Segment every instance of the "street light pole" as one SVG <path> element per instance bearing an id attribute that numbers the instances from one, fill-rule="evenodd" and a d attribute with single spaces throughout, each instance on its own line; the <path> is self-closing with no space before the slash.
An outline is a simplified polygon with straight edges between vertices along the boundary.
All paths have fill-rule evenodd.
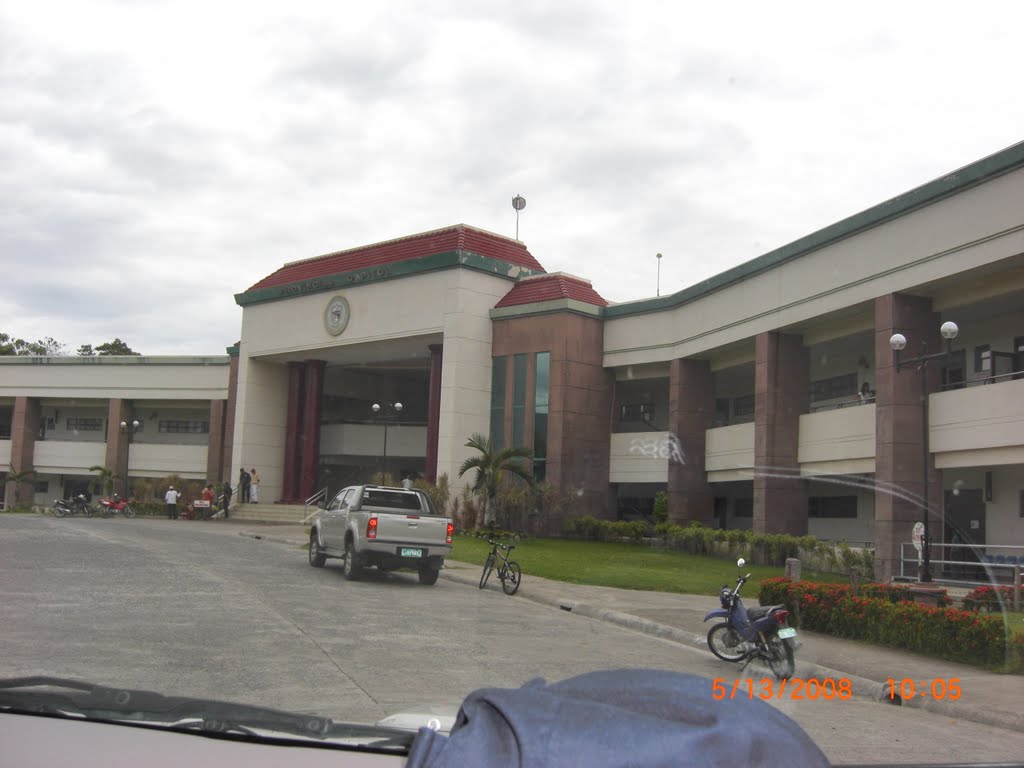
<path id="1" fill-rule="evenodd" d="M 131 498 L 129 471 L 130 459 L 130 447 L 136 433 L 141 425 L 138 420 L 133 420 L 130 424 L 125 421 L 120 421 L 120 428 L 122 433 L 127 435 L 127 445 L 125 453 L 126 458 L 124 475 L 125 481 L 125 498 Z"/>
<path id="2" fill-rule="evenodd" d="M 952 356 L 952 340 L 958 335 L 958 326 L 949 320 L 941 325 L 940 332 L 946 342 L 946 350 L 928 355 L 926 342 L 922 342 L 922 352 L 917 358 L 901 359 L 901 351 L 907 346 L 907 339 L 903 334 L 895 333 L 890 337 L 890 345 L 894 353 L 895 365 L 898 374 L 904 367 L 916 366 L 921 374 L 920 380 L 922 412 L 922 466 L 923 537 L 922 546 L 923 554 L 919 581 L 925 583 L 932 582 L 930 554 L 929 489 L 928 477 L 930 448 L 927 366 L 928 362 L 935 360 L 947 361 Z"/>
<path id="3" fill-rule="evenodd" d="M 371 407 L 374 417 L 375 423 L 384 408 L 394 411 L 394 418 L 397 418 L 401 413 L 403 406 L 401 402 L 387 403 L 383 406 L 378 403 L 374 403 Z M 387 451 L 388 417 L 384 417 L 384 438 L 383 449 L 382 472 L 382 482 L 387 473 Z"/>
<path id="4" fill-rule="evenodd" d="M 656 254 L 657 264 L 657 275 L 656 292 L 656 296 L 660 297 L 660 266 L 663 256 L 660 252 Z"/>

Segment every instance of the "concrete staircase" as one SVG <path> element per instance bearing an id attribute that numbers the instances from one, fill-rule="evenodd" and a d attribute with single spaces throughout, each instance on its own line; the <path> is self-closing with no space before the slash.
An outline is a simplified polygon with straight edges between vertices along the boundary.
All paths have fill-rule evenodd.
<path id="1" fill-rule="evenodd" d="M 318 509 L 315 505 L 307 509 L 302 505 L 294 505 L 263 503 L 251 503 L 241 504 L 233 503 L 229 513 L 232 520 L 271 523 L 301 524 L 307 514 L 311 514 Z"/>

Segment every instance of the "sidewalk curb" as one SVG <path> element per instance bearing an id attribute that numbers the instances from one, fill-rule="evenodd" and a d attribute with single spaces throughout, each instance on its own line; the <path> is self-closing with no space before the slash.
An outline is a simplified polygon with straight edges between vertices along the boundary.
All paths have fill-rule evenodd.
<path id="1" fill-rule="evenodd" d="M 645 634 L 707 651 L 707 642 L 705 636 L 618 611 L 598 608 L 566 598 L 552 598 L 546 595 L 536 595 L 520 592 L 515 596 L 588 618 L 602 621 Z M 917 698 L 902 702 L 902 706 L 920 709 L 936 714 L 1000 728 L 1019 731 L 1024 729 L 1024 716 L 984 709 L 953 702 Z M 889 691 L 886 683 L 870 679 L 853 673 L 842 671 L 797 659 L 795 677 L 826 679 L 850 679 L 852 692 L 873 702 L 896 706 L 888 701 Z M 478 579 L 453 573 L 446 567 L 440 575 L 447 580 L 478 587 Z"/>

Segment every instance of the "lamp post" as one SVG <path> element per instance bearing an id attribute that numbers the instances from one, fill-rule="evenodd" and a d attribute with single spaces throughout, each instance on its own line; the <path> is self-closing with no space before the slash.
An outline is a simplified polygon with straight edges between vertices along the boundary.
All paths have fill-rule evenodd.
<path id="1" fill-rule="evenodd" d="M 125 470 L 124 474 L 125 484 L 125 497 L 130 499 L 131 495 L 129 476 L 130 446 L 133 441 L 134 436 L 139 429 L 141 425 L 137 419 L 129 423 L 125 421 L 120 421 L 120 429 L 123 434 L 127 434 L 128 438 L 125 453 Z"/>
<path id="2" fill-rule="evenodd" d="M 663 257 L 660 252 L 656 254 L 657 264 L 657 275 L 656 292 L 656 296 L 660 297 L 660 264 Z"/>
<path id="3" fill-rule="evenodd" d="M 384 405 L 374 402 L 371 408 L 376 422 L 381 415 L 381 412 L 387 410 L 393 411 L 393 417 L 384 417 L 385 419 L 392 418 L 396 419 L 401 414 L 403 407 L 402 402 L 386 403 Z M 382 469 L 382 477 L 385 477 L 387 473 L 387 446 L 388 420 L 384 420 L 384 437 Z"/>
<path id="4" fill-rule="evenodd" d="M 952 356 L 952 340 L 958 335 L 958 326 L 950 320 L 941 324 L 940 333 L 946 341 L 946 350 L 928 355 L 926 342 L 922 341 L 921 354 L 915 358 L 901 359 L 901 351 L 907 347 L 907 338 L 902 334 L 896 333 L 891 336 L 889 342 L 894 354 L 895 366 L 898 374 L 905 367 L 916 366 L 921 373 L 922 433 L 923 527 L 922 551 L 923 555 L 919 581 L 927 583 L 932 581 L 930 566 L 930 535 L 928 473 L 929 453 L 929 427 L 927 365 L 931 360 L 941 360 L 946 361 Z"/>

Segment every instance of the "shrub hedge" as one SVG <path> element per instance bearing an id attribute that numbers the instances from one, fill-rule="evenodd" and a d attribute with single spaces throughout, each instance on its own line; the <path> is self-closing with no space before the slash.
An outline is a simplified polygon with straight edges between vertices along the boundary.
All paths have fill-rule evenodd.
<path id="1" fill-rule="evenodd" d="M 973 590 L 963 598 L 962 605 L 965 610 L 974 611 L 1001 611 L 1004 605 L 1013 605 L 1013 586 L 982 586 Z M 1022 602 L 1024 600 L 1024 587 L 1020 588 Z"/>
<path id="2" fill-rule="evenodd" d="M 995 616 L 978 616 L 975 612 L 948 607 L 930 607 L 909 601 L 909 589 L 891 585 L 864 585 L 861 596 L 853 596 L 851 586 L 836 584 L 828 585 L 774 578 L 762 581 L 759 599 L 762 605 L 785 603 L 798 627 L 840 637 L 870 641 L 936 657 L 978 665 L 1004 668 L 1010 671 L 1024 671 L 1024 638 L 1010 635 L 1003 621 Z"/>
<path id="3" fill-rule="evenodd" d="M 581 516 L 571 518 L 565 523 L 564 533 L 569 536 L 598 541 L 611 541 L 623 538 L 627 538 L 639 541 L 645 537 L 648 531 L 648 524 L 644 521 L 612 521 L 595 518 L 591 516 Z"/>

